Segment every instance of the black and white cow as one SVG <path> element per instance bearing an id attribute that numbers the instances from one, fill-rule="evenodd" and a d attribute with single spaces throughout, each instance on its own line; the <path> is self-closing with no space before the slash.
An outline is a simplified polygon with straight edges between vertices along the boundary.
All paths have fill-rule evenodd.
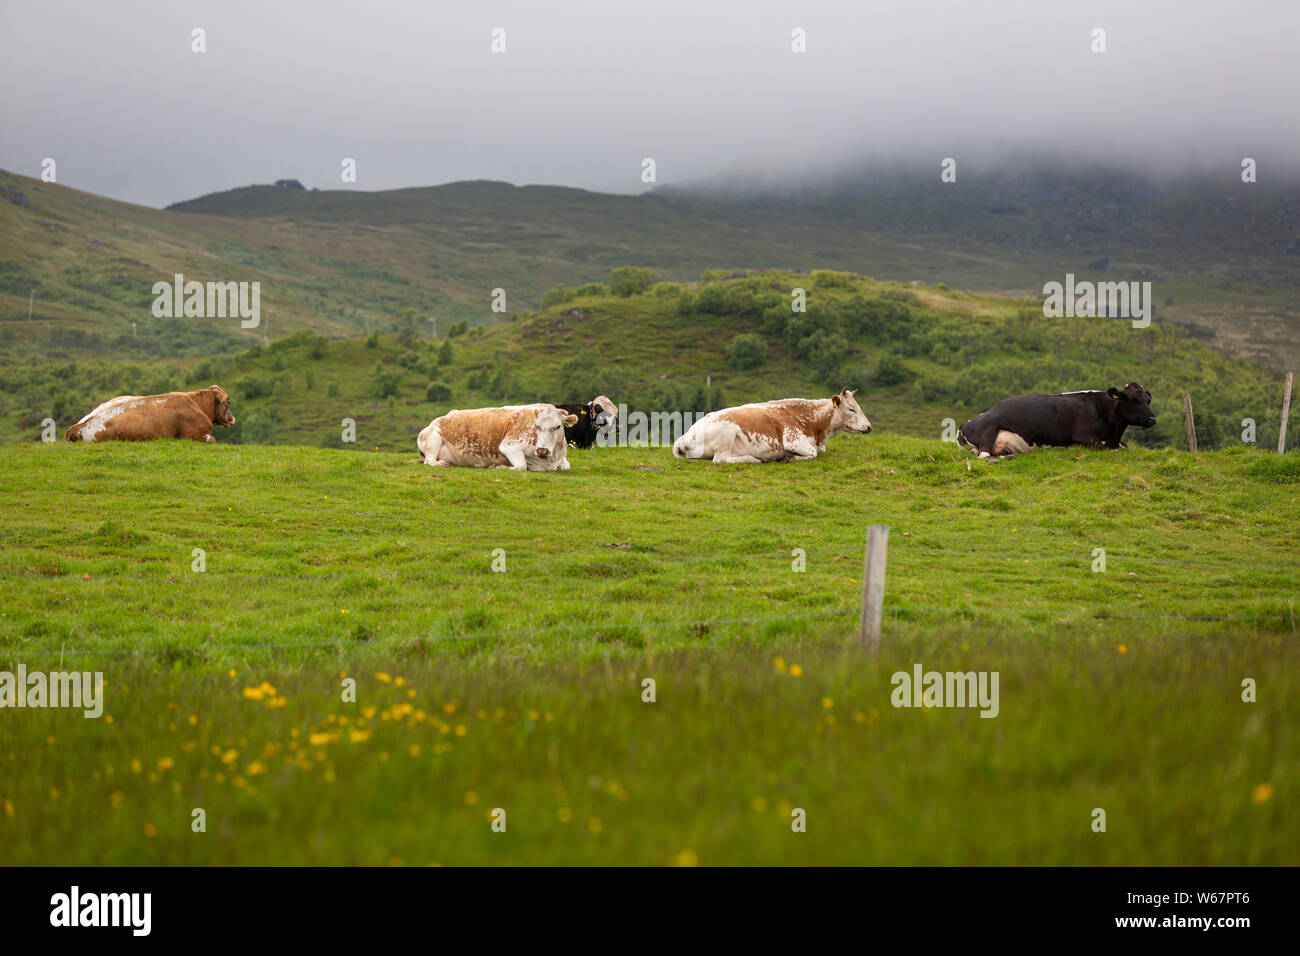
<path id="1" fill-rule="evenodd" d="M 1024 395 L 1004 399 L 962 425 L 958 432 L 958 443 L 983 458 L 996 459 L 1027 451 L 1036 446 L 1060 447 L 1078 445 L 1102 449 L 1126 448 L 1121 439 L 1128 425 L 1149 428 L 1157 422 L 1150 408 L 1151 394 L 1135 382 L 1121 389 L 1076 391 L 1052 395 Z"/>
<path id="2" fill-rule="evenodd" d="M 610 398 L 599 396 L 590 402 L 561 404 L 556 406 L 577 418 L 577 424 L 565 427 L 565 437 L 570 446 L 578 448 L 590 448 L 595 444 L 598 433 L 603 432 L 611 436 L 617 433 L 619 425 L 617 407 Z"/>

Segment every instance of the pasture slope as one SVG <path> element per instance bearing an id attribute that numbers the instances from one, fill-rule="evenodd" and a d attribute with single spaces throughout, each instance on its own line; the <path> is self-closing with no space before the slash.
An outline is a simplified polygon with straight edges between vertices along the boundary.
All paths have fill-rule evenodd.
<path id="1" fill-rule="evenodd" d="M 254 446 L 21 444 L 0 449 L 5 545 L 0 554 L 0 668 L 103 670 L 106 714 L 96 721 L 66 710 L 6 710 L 0 740 L 0 843 L 7 864 L 594 863 L 1295 864 L 1300 828 L 1293 805 L 1300 779 L 1300 656 L 1296 619 L 1300 574 L 1300 459 L 1240 447 L 1214 453 L 1045 451 L 989 466 L 939 442 L 882 433 L 834 438 L 821 459 L 792 465 L 729 467 L 673 460 L 666 448 L 572 451 L 572 472 L 540 474 L 420 467 L 413 454 Z M 999 672 L 1000 711 L 892 708 L 890 674 L 926 669 Z M 884 650 L 872 661 L 854 647 L 865 525 L 891 525 Z M 807 833 L 791 832 L 793 808 L 807 811 Z M 356 679 L 356 703 L 341 702 L 343 677 Z M 1244 678 L 1257 681 L 1258 702 L 1241 701 Z M 488 816 L 504 808 L 508 830 L 494 834 Z M 1106 833 L 1089 828 L 1096 807 L 1107 811 Z M 191 832 L 193 809 L 206 811 L 206 833 Z M 657 701 L 642 702 L 645 677 L 656 680 Z M 1106 571 L 1093 571 L 1095 548 L 1106 549 Z M 793 570 L 794 549 L 806 551 L 806 572 Z M 490 570 L 499 547 L 506 571 Z"/>

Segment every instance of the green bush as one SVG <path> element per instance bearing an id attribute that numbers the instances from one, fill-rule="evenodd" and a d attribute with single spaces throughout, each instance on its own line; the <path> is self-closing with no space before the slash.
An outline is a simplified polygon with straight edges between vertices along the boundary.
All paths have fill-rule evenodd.
<path id="1" fill-rule="evenodd" d="M 399 392 L 402 380 L 402 373 L 396 370 L 392 371 L 385 370 L 382 364 L 377 364 L 371 376 L 369 391 L 373 397 L 383 399 L 396 396 Z"/>
<path id="2" fill-rule="evenodd" d="M 574 298 L 576 294 L 575 290 L 563 284 L 559 284 L 554 287 L 543 294 L 540 303 L 541 308 L 547 308 L 558 305 L 564 304 Z"/>
<path id="3" fill-rule="evenodd" d="M 611 293 L 617 296 L 628 297 L 642 293 L 659 280 L 658 275 L 651 269 L 633 266 L 626 266 L 612 270 L 609 276 L 608 283 Z"/>
<path id="4" fill-rule="evenodd" d="M 588 401 L 594 396 L 604 394 L 619 401 L 617 396 L 626 392 L 626 376 L 620 368 L 599 365 L 590 354 L 569 359 L 560 366 L 558 377 L 558 385 L 564 401 Z"/>
<path id="5" fill-rule="evenodd" d="M 439 382 L 433 382 L 428 387 L 426 391 L 426 400 L 430 402 L 442 402 L 449 401 L 452 396 L 452 391 L 450 387 L 443 383 Z"/>
<path id="6" fill-rule="evenodd" d="M 872 374 L 872 379 L 874 384 L 881 387 L 890 387 L 908 382 L 912 378 L 913 374 L 901 356 L 891 353 L 882 357 L 877 364 Z"/>
<path id="7" fill-rule="evenodd" d="M 726 359 L 731 368 L 740 371 L 745 371 L 761 367 L 767 362 L 767 343 L 761 336 L 750 333 L 735 335 L 725 346 Z"/>

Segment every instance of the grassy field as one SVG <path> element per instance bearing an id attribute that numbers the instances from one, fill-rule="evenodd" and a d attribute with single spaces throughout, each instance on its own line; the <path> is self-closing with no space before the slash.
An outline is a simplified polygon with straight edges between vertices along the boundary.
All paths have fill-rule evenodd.
<path id="1" fill-rule="evenodd" d="M 1296 600 L 1300 595 L 1300 458 L 1238 448 L 1215 453 L 1047 451 L 988 466 L 943 443 L 887 434 L 837 437 L 817 461 L 749 469 L 673 460 L 665 448 L 571 451 L 572 471 L 552 474 L 424 468 L 411 452 L 355 454 L 327 449 L 189 445 L 14 445 L 0 449 L 5 545 L 0 555 L 0 668 L 103 670 L 107 684 L 105 717 L 95 721 L 66 710 L 5 710 L 0 745 L 0 841 L 6 863 L 926 863 L 1295 864 L 1300 711 Z M 891 673 L 924 668 L 999 672 L 1000 712 L 891 707 Z M 874 661 L 854 645 L 865 525 L 891 525 L 884 650 Z M 1093 808 L 1106 809 L 1107 832 L 1091 832 Z M 207 832 L 191 832 L 192 809 L 206 810 Z M 1246 677 L 1258 682 L 1258 702 L 1241 701 Z M 344 676 L 356 679 L 356 702 L 341 700 Z M 806 811 L 807 833 L 790 830 L 795 808 Z M 492 832 L 489 815 L 504 809 L 507 832 Z M 643 703 L 643 679 L 655 679 L 657 700 Z"/>

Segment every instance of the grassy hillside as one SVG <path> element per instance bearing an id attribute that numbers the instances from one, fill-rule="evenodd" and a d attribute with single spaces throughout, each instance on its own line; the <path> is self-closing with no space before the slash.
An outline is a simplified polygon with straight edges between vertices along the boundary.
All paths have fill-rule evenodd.
<path id="1" fill-rule="evenodd" d="M 425 468 L 412 455 L 190 444 L 29 445 L 0 448 L 6 546 L 0 556 L 0 667 L 103 669 L 108 703 L 100 721 L 56 709 L 7 711 L 0 749 L 0 833 L 9 863 L 917 863 L 1294 864 L 1300 717 L 1296 625 L 1300 460 L 1238 448 L 1218 453 L 1046 451 L 988 467 L 941 443 L 876 434 L 835 438 L 817 461 L 752 469 L 673 460 L 663 448 L 574 451 L 571 472 L 544 474 Z M 891 673 L 924 668 L 999 671 L 1000 713 L 891 707 Z M 864 526 L 891 525 L 884 649 L 874 662 L 854 647 Z M 1258 682 L 1258 703 L 1241 702 L 1244 677 Z M 1089 830 L 1095 807 L 1108 811 L 1107 833 Z M 357 679 L 356 702 L 340 701 L 343 678 Z M 207 833 L 190 831 L 194 807 L 206 810 Z M 507 833 L 492 833 L 488 816 L 506 810 Z M 790 832 L 795 808 L 807 812 L 807 833 Z M 644 678 L 656 680 L 656 702 L 642 702 Z M 1106 571 L 1093 571 L 1095 548 L 1107 550 Z M 495 548 L 504 549 L 505 572 L 491 571 Z M 205 549 L 206 571 L 194 572 L 194 548 Z"/>
<path id="2" fill-rule="evenodd" d="M 1294 367 L 1300 357 L 1296 333 L 1299 202 L 1294 191 L 1261 185 L 1226 191 L 1212 184 L 1151 196 L 1096 187 L 1089 173 L 1063 183 L 962 181 L 960 188 L 908 180 L 868 181 L 852 192 L 806 193 L 782 200 L 666 190 L 642 196 L 612 196 L 570 189 L 475 182 L 375 193 L 344 190 L 304 191 L 264 186 L 221 192 L 159 212 L 0 171 L 0 246 L 0 352 L 26 356 L 85 352 L 135 358 L 219 354 L 262 340 L 263 330 L 246 331 L 222 320 L 160 320 L 149 317 L 152 284 L 180 272 L 190 279 L 260 281 L 270 339 L 308 328 L 333 336 L 396 330 L 410 318 L 426 329 L 461 321 L 491 325 L 503 317 L 490 311 L 490 290 L 506 289 L 510 315 L 533 310 L 550 287 L 602 280 L 611 268 L 640 263 L 678 282 L 694 279 L 705 268 L 826 268 L 1002 295 L 1036 296 L 1044 283 L 1069 271 L 1096 279 L 1151 280 L 1160 318 L 1273 366 Z M 26 317 L 31 292 L 37 300 L 32 321 Z M 1108 272 L 1089 267 L 1104 258 Z"/>
<path id="3" fill-rule="evenodd" d="M 34 440 L 46 416 L 55 418 L 61 431 L 106 397 L 221 384 L 231 392 L 239 426 L 220 441 L 339 446 L 344 418 L 356 421 L 357 448 L 409 451 L 420 428 L 447 409 L 514 402 L 586 400 L 601 392 L 640 410 L 702 411 L 728 404 L 795 395 L 824 395 L 845 385 L 862 387 L 861 402 L 877 428 L 937 439 L 947 417 L 959 424 L 1005 395 L 1105 387 L 1137 380 L 1152 391 L 1159 424 L 1153 431 L 1130 431 L 1129 442 L 1186 447 L 1181 397 L 1193 394 L 1202 449 L 1241 444 L 1242 419 L 1254 419 L 1259 447 L 1276 447 L 1283 389 L 1277 379 L 1247 361 L 1231 358 L 1166 325 L 1137 331 L 1121 320 L 1047 319 L 1025 300 L 979 297 L 949 289 L 903 286 L 845 273 L 770 271 L 728 279 L 711 272 L 695 283 L 657 283 L 630 295 L 613 295 L 606 283 L 550 290 L 540 311 L 488 330 L 449 327 L 438 341 L 413 324 L 403 334 L 329 341 L 306 331 L 228 356 L 143 363 L 76 360 L 54 362 L 0 361 L 0 441 Z M 754 367 L 736 368 L 735 341 L 746 336 L 760 339 Z M 806 289 L 807 312 L 791 312 L 791 289 Z M 1290 447 L 1300 443 L 1300 415 L 1292 415 Z"/>

